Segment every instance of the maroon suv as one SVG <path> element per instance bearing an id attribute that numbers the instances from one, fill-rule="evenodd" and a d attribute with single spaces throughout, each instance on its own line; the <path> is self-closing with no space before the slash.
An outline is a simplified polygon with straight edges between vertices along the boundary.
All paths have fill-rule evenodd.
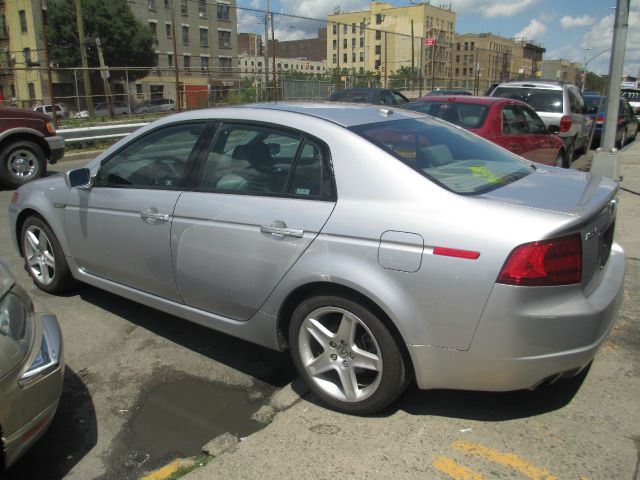
<path id="1" fill-rule="evenodd" d="M 16 188 L 27 182 L 40 177 L 45 173 L 47 166 L 47 161 L 52 164 L 56 162 L 64 156 L 65 140 L 56 134 L 54 125 L 48 117 L 44 114 L 24 109 L 0 107 L 0 183 L 7 187 Z"/>

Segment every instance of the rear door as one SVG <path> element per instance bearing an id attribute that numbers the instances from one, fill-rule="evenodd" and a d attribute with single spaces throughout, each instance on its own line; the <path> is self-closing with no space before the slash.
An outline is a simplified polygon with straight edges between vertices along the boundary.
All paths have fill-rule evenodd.
<path id="1" fill-rule="evenodd" d="M 316 237 L 329 217 L 335 205 L 335 187 L 329 163 L 328 148 L 319 141 L 289 130 L 253 124 L 228 123 L 221 126 L 198 176 L 200 182 L 195 191 L 184 192 L 179 199 L 174 214 L 171 245 L 177 284 L 181 297 L 187 305 L 240 321 L 246 320 L 255 314 L 284 275 Z"/>

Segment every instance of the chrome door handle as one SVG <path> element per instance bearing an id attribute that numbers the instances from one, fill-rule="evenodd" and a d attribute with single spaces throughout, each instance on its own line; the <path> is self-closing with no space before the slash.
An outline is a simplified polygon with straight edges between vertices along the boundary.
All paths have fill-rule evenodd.
<path id="1" fill-rule="evenodd" d="M 264 225 L 260 227 L 260 232 L 270 234 L 276 238 L 283 238 L 287 236 L 293 237 L 302 238 L 304 234 L 304 231 L 299 229 L 293 229 L 285 227 L 273 226 L 264 226 Z"/>
<path id="2" fill-rule="evenodd" d="M 151 224 L 162 223 L 169 221 L 171 215 L 167 214 L 158 213 L 156 209 L 153 208 L 146 211 L 140 213 L 140 217 L 146 222 Z"/>

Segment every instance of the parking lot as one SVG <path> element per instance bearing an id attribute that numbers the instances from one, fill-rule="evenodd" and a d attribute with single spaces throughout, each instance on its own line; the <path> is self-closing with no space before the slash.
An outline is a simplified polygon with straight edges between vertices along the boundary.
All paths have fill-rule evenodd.
<path id="1" fill-rule="evenodd" d="M 637 219 L 640 214 L 640 188 L 639 144 L 626 149 L 617 236 L 629 256 L 624 303 L 619 320 L 587 376 L 561 382 L 534 392 L 492 393 L 409 390 L 384 414 L 366 418 L 345 416 L 323 408 L 311 395 L 306 397 L 255 434 L 251 432 L 262 425 L 237 427 L 244 440 L 235 451 L 223 455 L 186 478 L 342 478 L 529 479 L 632 479 L 637 466 L 640 438 L 640 299 L 640 254 Z M 235 429 L 241 421 L 225 424 L 245 402 L 248 416 L 295 376 L 289 357 L 204 328 L 87 286 L 58 297 L 45 294 L 33 286 L 11 241 L 7 226 L 7 207 L 13 192 L 0 190 L 0 257 L 7 259 L 12 271 L 42 308 L 56 314 L 63 330 L 67 368 L 63 393 L 58 413 L 47 435 L 7 474 L 7 478 L 134 479 L 178 456 L 189 454 L 225 428 Z M 84 162 L 64 161 L 53 169 L 60 171 Z"/>

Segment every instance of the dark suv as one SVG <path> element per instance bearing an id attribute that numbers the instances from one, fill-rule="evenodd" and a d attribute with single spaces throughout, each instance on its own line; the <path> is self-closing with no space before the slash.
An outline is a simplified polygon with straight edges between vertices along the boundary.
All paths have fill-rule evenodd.
<path id="1" fill-rule="evenodd" d="M 55 127 L 47 115 L 33 111 L 14 108 L 0 107 L 0 183 L 7 187 L 16 188 L 27 182 L 40 177 L 46 172 L 47 160 L 52 164 L 56 162 L 64 156 L 65 143 L 64 139 L 56 134 Z"/>

